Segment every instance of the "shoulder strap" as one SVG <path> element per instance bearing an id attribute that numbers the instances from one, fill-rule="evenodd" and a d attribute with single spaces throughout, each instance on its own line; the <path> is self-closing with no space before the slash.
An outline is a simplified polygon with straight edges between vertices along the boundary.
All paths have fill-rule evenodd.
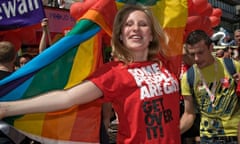
<path id="1" fill-rule="evenodd" d="M 236 70 L 234 64 L 233 65 L 233 60 L 229 58 L 225 58 L 223 59 L 224 61 L 225 67 L 226 67 L 228 71 L 231 76 L 236 73 Z"/>
<path id="2" fill-rule="evenodd" d="M 189 84 L 191 90 L 193 88 L 194 80 L 195 79 L 194 68 L 192 65 L 187 71 L 187 80 Z"/>
<path id="3" fill-rule="evenodd" d="M 199 113 L 200 109 L 199 111 L 199 105 L 198 105 L 195 97 L 194 88 L 195 75 L 194 66 L 191 66 L 187 71 L 187 82 L 189 83 L 190 91 L 193 97 L 193 101 L 195 106 L 195 112 L 198 113 Z"/>

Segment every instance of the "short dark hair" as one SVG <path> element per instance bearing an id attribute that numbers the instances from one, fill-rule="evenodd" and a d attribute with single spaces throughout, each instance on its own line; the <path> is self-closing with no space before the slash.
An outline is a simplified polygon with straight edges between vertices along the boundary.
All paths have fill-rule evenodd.
<path id="1" fill-rule="evenodd" d="M 1 41 L 0 44 L 0 62 L 2 63 L 6 63 L 14 61 L 16 57 L 17 53 L 17 51 L 16 51 L 14 46 L 11 42 L 5 41 Z"/>
<path id="2" fill-rule="evenodd" d="M 186 44 L 193 45 L 201 41 L 201 40 L 205 40 L 204 41 L 207 46 L 210 46 L 212 44 L 212 40 L 211 39 L 207 34 L 205 31 L 201 30 L 197 30 L 193 31 L 190 33 L 189 34 L 187 37 L 186 42 Z"/>
<path id="3" fill-rule="evenodd" d="M 26 58 L 30 60 L 34 57 L 33 56 L 27 53 L 24 54 L 19 57 L 21 58 L 22 57 Z"/>

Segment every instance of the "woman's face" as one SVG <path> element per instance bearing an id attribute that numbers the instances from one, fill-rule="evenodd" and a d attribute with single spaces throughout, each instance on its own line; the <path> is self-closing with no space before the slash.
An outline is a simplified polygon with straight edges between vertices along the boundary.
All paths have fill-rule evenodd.
<path id="1" fill-rule="evenodd" d="M 147 52 L 150 41 L 152 41 L 153 38 L 152 35 L 149 20 L 143 11 L 135 11 L 131 13 L 130 13 L 125 22 L 122 28 L 122 33 L 120 37 L 120 38 L 123 42 L 124 45 L 130 50 L 134 52 Z"/>

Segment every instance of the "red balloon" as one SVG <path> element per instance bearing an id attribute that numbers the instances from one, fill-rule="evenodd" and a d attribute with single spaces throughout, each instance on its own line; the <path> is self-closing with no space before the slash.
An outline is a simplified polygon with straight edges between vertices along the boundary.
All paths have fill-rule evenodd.
<path id="1" fill-rule="evenodd" d="M 205 16 L 211 16 L 213 9 L 211 4 L 209 3 L 208 3 L 204 10 L 200 12 L 200 15 Z"/>
<path id="2" fill-rule="evenodd" d="M 193 7 L 193 3 L 192 0 L 188 0 L 187 3 L 188 1 L 188 8 L 192 8 Z"/>
<path id="3" fill-rule="evenodd" d="M 207 16 L 203 17 L 202 18 L 201 26 L 204 27 L 211 28 L 211 22 L 209 18 L 210 17 L 205 17 Z"/>
<path id="4" fill-rule="evenodd" d="M 211 27 L 203 26 L 200 28 L 198 29 L 205 31 L 210 37 L 212 35 L 213 29 Z"/>
<path id="5" fill-rule="evenodd" d="M 186 41 L 187 36 L 188 36 L 191 31 L 189 30 L 185 30 L 184 33 L 183 37 L 183 41 Z"/>
<path id="6" fill-rule="evenodd" d="M 220 18 L 215 16 L 210 16 L 209 19 L 210 19 L 212 28 L 213 28 L 219 25 L 220 21 Z"/>
<path id="7" fill-rule="evenodd" d="M 210 28 L 204 31 L 209 35 L 207 36 L 211 37 L 213 34 L 213 30 L 214 29 Z"/>
<path id="8" fill-rule="evenodd" d="M 212 16 L 221 17 L 222 15 L 222 10 L 219 8 L 213 8 L 212 15 L 211 13 Z"/>
<path id="9" fill-rule="evenodd" d="M 196 11 L 200 12 L 204 9 L 205 9 L 208 3 L 208 0 L 192 0 L 194 7 L 196 10 Z"/>
<path id="10" fill-rule="evenodd" d="M 196 15 L 196 14 L 193 4 L 192 0 L 188 0 L 188 15 L 191 16 Z"/>
<path id="11" fill-rule="evenodd" d="M 202 19 L 201 16 L 190 16 L 187 18 L 186 29 L 190 30 L 195 29 L 200 27 L 201 23 L 200 23 Z"/>

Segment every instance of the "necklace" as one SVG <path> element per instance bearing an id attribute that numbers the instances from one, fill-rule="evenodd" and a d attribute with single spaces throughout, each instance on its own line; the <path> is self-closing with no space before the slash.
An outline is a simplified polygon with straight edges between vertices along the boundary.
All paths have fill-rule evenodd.
<path id="1" fill-rule="evenodd" d="M 211 87 L 211 91 L 207 85 L 206 81 L 203 76 L 199 68 L 197 68 L 197 72 L 198 72 L 203 85 L 203 87 L 206 91 L 207 92 L 210 99 L 210 101 L 212 105 L 212 107 L 215 107 L 214 102 L 216 97 L 215 94 L 217 86 L 217 76 L 215 76 L 212 88 Z M 218 70 L 217 64 L 217 62 L 215 59 L 214 61 L 214 71 L 216 75 Z"/>

